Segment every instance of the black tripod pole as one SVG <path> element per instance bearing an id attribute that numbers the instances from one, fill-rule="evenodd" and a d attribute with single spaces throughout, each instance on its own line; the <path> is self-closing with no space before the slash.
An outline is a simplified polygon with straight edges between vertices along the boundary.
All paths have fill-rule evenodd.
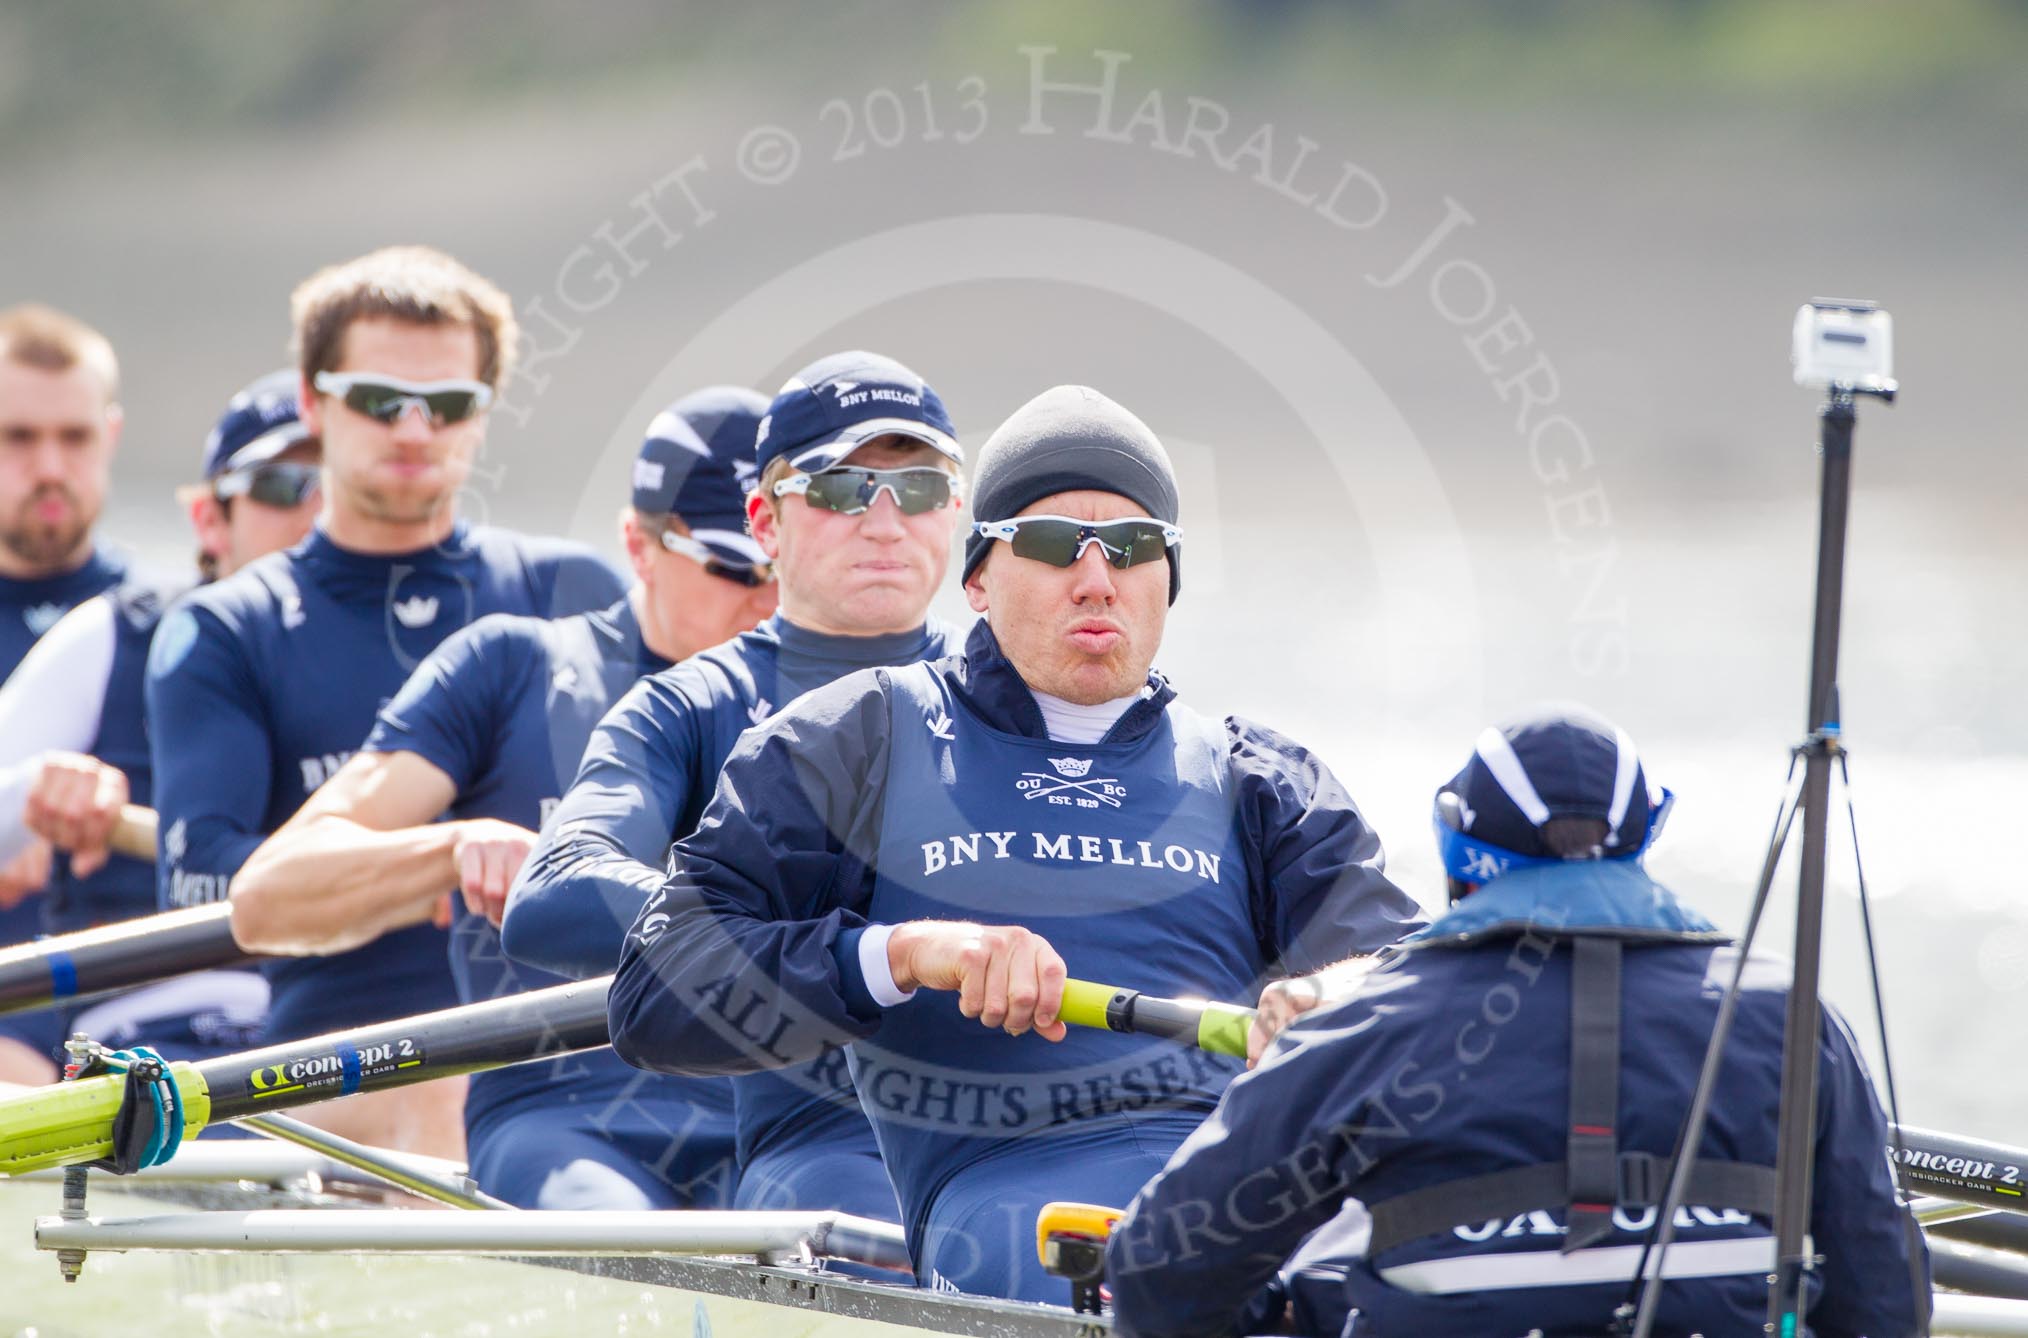
<path id="1" fill-rule="evenodd" d="M 1787 1001 L 1777 1150 L 1776 1271 L 1772 1274 L 1768 1332 L 1778 1338 L 1791 1338 L 1802 1329 L 1806 1279 L 1814 1264 L 1805 1243 L 1810 1221 L 1821 1011 L 1819 987 L 1830 782 L 1840 745 L 1836 682 L 1855 406 L 1852 392 L 1834 385 L 1820 414 L 1822 467 L 1819 552 L 1802 805 L 1802 833 L 1793 979 Z"/>

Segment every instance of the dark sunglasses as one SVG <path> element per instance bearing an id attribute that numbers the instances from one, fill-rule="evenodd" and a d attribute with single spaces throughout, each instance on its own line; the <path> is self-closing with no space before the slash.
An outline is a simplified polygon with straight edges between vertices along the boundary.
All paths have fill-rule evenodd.
<path id="1" fill-rule="evenodd" d="M 1130 518 L 1101 522 L 1091 522 L 1056 516 L 1029 516 L 1003 521 L 975 521 L 974 531 L 988 538 L 1007 541 L 1015 555 L 1065 569 L 1076 563 L 1090 544 L 1097 544 L 1105 561 L 1118 570 L 1165 557 L 1168 547 L 1181 542 L 1182 528 L 1152 519 Z"/>
<path id="2" fill-rule="evenodd" d="M 320 469 L 319 465 L 297 462 L 271 462 L 221 474 L 212 483 L 212 495 L 221 502 L 242 496 L 266 506 L 285 509 L 297 507 L 316 494 L 320 486 Z"/>
<path id="3" fill-rule="evenodd" d="M 377 373 L 339 373 L 317 372 L 313 386 L 322 393 L 340 397 L 347 407 L 382 424 L 393 425 L 413 406 L 420 408 L 430 425 L 438 428 L 472 418 L 490 405 L 493 395 L 491 388 L 477 381 L 457 380 L 416 383 Z"/>
<path id="4" fill-rule="evenodd" d="M 717 558 L 707 546 L 696 540 L 669 530 L 662 530 L 659 540 L 665 549 L 696 562 L 710 575 L 752 589 L 760 588 L 777 580 L 773 564 L 745 565 L 727 563 Z"/>
<path id="5" fill-rule="evenodd" d="M 942 469 L 927 467 L 888 469 L 843 466 L 806 474 L 795 474 L 776 483 L 772 491 L 777 498 L 798 493 L 812 506 L 852 516 L 870 510 L 882 489 L 888 491 L 903 514 L 918 515 L 948 507 L 952 496 L 952 476 Z"/>

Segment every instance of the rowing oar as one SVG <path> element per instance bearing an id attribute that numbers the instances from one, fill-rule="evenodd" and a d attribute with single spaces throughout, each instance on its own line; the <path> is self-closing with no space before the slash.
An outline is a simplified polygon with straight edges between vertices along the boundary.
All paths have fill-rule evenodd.
<path id="1" fill-rule="evenodd" d="M 197 971 L 255 961 L 231 939 L 229 905 L 221 903 L 144 917 L 0 949 L 0 1014 L 17 1012 Z M 154 859 L 158 818 L 153 808 L 125 805 L 108 842 L 113 851 L 139 859 Z"/>
<path id="2" fill-rule="evenodd" d="M 168 1066 L 180 1103 L 185 1139 L 212 1125 L 363 1091 L 384 1090 L 444 1077 L 478 1072 L 610 1044 L 606 1003 L 610 976 L 192 1063 L 182 1060 Z M 127 1082 L 120 1074 L 107 1074 L 43 1087 L 0 1100 L 0 1175 L 96 1161 L 113 1152 L 112 1129 Z M 1068 981 L 1063 1012 L 1066 1021 L 1123 1030 L 1157 1031 L 1243 1055 L 1250 1010 L 1155 998 Z"/>
<path id="3" fill-rule="evenodd" d="M 1899 1125 L 1897 1144 L 1888 1149 L 1904 1188 L 1953 1201 L 2028 1213 L 2028 1150 Z M 1151 1035 L 1182 1041 L 1214 1053 L 1244 1057 L 1254 1010 L 1224 1003 L 1152 997 L 1137 991 L 1079 980 L 1066 980 L 1060 1016 L 1066 1024 Z"/>
<path id="4" fill-rule="evenodd" d="M 231 904 L 222 902 L 131 920 L 0 949 L 0 1014 L 17 1012 L 197 971 L 255 960 L 234 943 L 230 926 Z"/>
<path id="5" fill-rule="evenodd" d="M 170 1065 L 186 1139 L 210 1126 L 364 1091 L 379 1091 L 608 1045 L 606 999 L 610 976 L 195 1062 L 179 1061 Z M 112 1154 L 114 1123 L 127 1082 L 122 1074 L 106 1074 L 52 1085 L 0 1099 L 0 1173 L 10 1174 L 93 1161 Z"/>

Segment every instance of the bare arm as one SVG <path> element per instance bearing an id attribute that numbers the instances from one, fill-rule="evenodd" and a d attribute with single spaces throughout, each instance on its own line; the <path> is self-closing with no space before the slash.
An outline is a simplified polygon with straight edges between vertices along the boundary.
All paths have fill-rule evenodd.
<path id="1" fill-rule="evenodd" d="M 363 752 L 354 756 L 251 856 L 232 880 L 234 938 L 248 951 L 294 955 L 328 954 L 353 949 L 390 931 L 440 918 L 439 903 L 461 884 L 461 866 L 469 876 L 468 898 L 480 909 L 503 902 L 514 873 L 532 835 L 510 824 L 484 820 L 433 822 L 456 797 L 450 778 L 428 761 L 408 752 Z"/>

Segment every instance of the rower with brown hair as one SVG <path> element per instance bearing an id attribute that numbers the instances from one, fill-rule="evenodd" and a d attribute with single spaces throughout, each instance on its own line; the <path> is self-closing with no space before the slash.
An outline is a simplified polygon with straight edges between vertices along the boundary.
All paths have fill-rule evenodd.
<path id="1" fill-rule="evenodd" d="M 455 500 L 485 439 L 488 409 L 510 369 L 516 331 L 506 296 L 448 255 L 423 247 L 391 247 L 316 273 L 297 289 L 292 302 L 304 424 L 323 439 L 323 509 L 308 540 L 195 593 L 164 620 L 151 649 L 147 694 L 161 831 L 157 893 L 164 908 L 226 898 L 242 863 L 364 742 L 378 710 L 422 660 L 454 631 L 491 612 L 557 616 L 609 606 L 623 591 L 618 574 L 584 546 L 466 524 Z M 269 1038 L 280 1041 L 456 1003 L 446 932 L 459 861 L 503 838 L 496 824 L 463 820 L 395 842 L 413 905 L 394 918 L 368 913 L 375 899 L 338 884 L 314 890 L 320 912 L 347 923 L 343 933 L 302 936 L 273 898 L 235 906 L 233 921 L 245 948 L 279 955 L 262 967 L 274 989 Z M 455 1156 L 462 1150 L 462 1080 L 394 1093 L 373 1093 L 317 1112 L 329 1128 L 368 1141 Z"/>
<path id="2" fill-rule="evenodd" d="M 508 889 L 539 828 L 576 768 L 593 725 L 635 680 L 750 627 L 774 608 L 776 588 L 768 558 L 742 530 L 743 485 L 754 472 L 753 439 L 765 402 L 752 391 L 717 386 L 682 399 L 655 418 L 632 468 L 631 507 L 622 515 L 622 536 L 637 580 L 625 597 L 603 611 L 563 619 L 494 615 L 465 628 L 431 653 L 384 709 L 367 741 L 244 866 L 234 882 L 235 913 L 256 914 L 268 941 L 310 948 L 354 933 L 358 922 L 398 924 L 428 912 L 418 895 L 455 878 L 464 893 L 454 919 L 450 964 L 461 1001 L 470 1003 L 559 983 L 554 975 L 508 961 L 496 929 Z M 474 1077 L 464 1106 L 470 1166 L 483 1189 L 518 1206 L 552 1208 L 730 1207 L 735 1175 L 730 1093 L 724 1082 L 643 1075 L 602 1051 Z M 489 840 L 459 843 L 443 832 L 458 822 L 487 822 Z M 434 867 L 403 852 L 435 848 Z"/>

